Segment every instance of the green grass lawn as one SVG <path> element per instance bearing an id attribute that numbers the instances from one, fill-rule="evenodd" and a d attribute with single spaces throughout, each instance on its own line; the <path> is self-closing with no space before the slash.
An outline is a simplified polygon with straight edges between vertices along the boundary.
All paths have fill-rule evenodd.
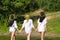
<path id="1" fill-rule="evenodd" d="M 60 40 L 60 38 L 58 37 L 45 37 L 45 40 Z M 0 36 L 0 40 L 10 40 L 10 37 L 8 36 Z M 26 37 L 22 36 L 16 36 L 16 40 L 26 40 Z M 38 37 L 31 37 L 31 40 L 40 40 L 40 38 Z"/>

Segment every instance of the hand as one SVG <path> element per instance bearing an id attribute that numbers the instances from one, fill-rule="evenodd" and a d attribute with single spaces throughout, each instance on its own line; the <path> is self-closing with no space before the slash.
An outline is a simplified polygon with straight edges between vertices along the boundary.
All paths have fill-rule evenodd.
<path id="1" fill-rule="evenodd" d="M 21 32 L 21 30 L 18 31 Z"/>
<path id="2" fill-rule="evenodd" d="M 15 29 L 18 31 L 20 29 Z"/>
<path id="3" fill-rule="evenodd" d="M 39 30 L 36 29 L 35 31 L 37 32 Z"/>
<path id="4" fill-rule="evenodd" d="M 18 32 L 18 29 L 14 30 L 17 32 Z"/>

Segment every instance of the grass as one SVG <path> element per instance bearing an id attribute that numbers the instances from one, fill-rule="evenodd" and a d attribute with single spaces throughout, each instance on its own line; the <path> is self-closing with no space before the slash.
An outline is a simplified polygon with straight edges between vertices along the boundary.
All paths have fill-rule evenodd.
<path id="1" fill-rule="evenodd" d="M 45 37 L 45 40 L 60 40 L 60 38 L 58 37 Z M 0 40 L 10 40 L 10 37 L 6 35 L 4 36 L 0 36 Z M 24 36 L 16 36 L 16 40 L 26 40 L 26 37 Z M 31 40 L 40 40 L 42 38 L 38 37 L 31 37 Z"/>
<path id="2" fill-rule="evenodd" d="M 48 26 L 48 32 L 59 33 L 60 33 L 60 17 L 56 17 L 48 21 L 47 28 Z"/>

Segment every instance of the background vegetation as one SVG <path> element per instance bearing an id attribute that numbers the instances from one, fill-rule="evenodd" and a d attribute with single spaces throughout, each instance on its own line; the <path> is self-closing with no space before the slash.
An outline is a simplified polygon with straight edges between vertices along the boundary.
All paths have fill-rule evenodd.
<path id="1" fill-rule="evenodd" d="M 8 27 L 7 27 L 7 24 L 8 24 L 9 15 L 11 15 L 11 14 L 15 14 L 15 18 L 17 20 L 18 25 L 20 29 L 21 25 L 24 19 L 24 17 L 22 15 L 24 15 L 25 13 L 29 13 L 30 14 L 33 16 L 31 17 L 34 20 L 34 26 L 37 21 L 36 20 L 37 20 L 38 16 L 34 16 L 32 14 L 31 12 L 35 11 L 36 10 L 40 8 L 44 8 L 47 12 L 49 12 L 49 13 L 46 14 L 55 17 L 55 18 L 52 19 L 50 20 L 48 20 L 48 24 L 47 25 L 48 26 L 48 29 L 49 29 L 48 32 L 60 33 L 59 28 L 60 28 L 59 22 L 60 22 L 60 16 L 56 17 L 56 15 L 59 15 L 60 12 L 59 13 L 55 13 L 57 12 L 60 11 L 60 0 L 0 0 L 0 32 L 8 32 Z M 35 17 L 36 19 L 34 19 Z M 51 12 L 51 13 L 50 12 Z M 55 15 L 55 16 L 54 15 Z M 37 18 L 36 17 L 37 17 Z"/>

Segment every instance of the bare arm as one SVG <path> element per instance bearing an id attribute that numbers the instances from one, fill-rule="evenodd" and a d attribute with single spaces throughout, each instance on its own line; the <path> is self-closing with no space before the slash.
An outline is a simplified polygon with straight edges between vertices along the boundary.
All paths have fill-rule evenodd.
<path id="1" fill-rule="evenodd" d="M 25 26 L 25 20 L 22 25 L 22 28 L 19 30 L 22 31 Z"/>

